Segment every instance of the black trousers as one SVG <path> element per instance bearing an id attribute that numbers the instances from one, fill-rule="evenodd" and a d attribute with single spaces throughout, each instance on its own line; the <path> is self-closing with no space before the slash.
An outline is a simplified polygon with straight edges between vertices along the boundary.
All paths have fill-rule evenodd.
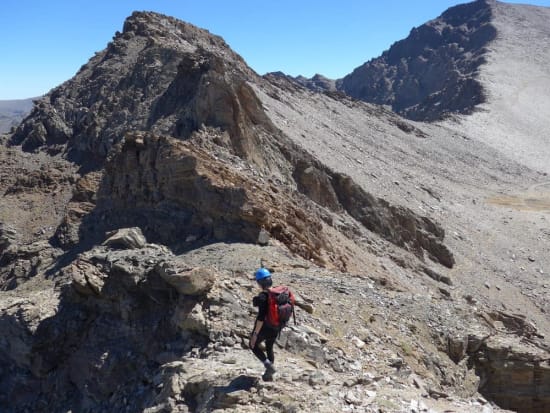
<path id="1" fill-rule="evenodd" d="M 276 340 L 278 336 L 278 331 L 268 327 L 264 324 L 261 329 L 259 333 L 254 347 L 252 350 L 258 359 L 263 362 L 268 358 L 274 364 L 274 358 L 273 347 Z M 265 341 L 266 353 L 260 349 L 259 345 Z"/>

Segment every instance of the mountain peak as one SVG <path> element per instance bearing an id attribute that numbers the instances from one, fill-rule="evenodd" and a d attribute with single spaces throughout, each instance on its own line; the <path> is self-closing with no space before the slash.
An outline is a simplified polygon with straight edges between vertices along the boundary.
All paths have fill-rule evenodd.
<path id="1" fill-rule="evenodd" d="M 50 92 L 21 124 L 11 139 L 13 144 L 22 145 L 25 150 L 34 150 L 43 146 L 49 152 L 70 152 L 79 159 L 97 158 L 101 163 L 111 147 L 121 140 L 127 130 L 139 130 L 171 135 L 185 139 L 203 124 L 214 123 L 216 127 L 226 127 L 236 134 L 239 128 L 229 125 L 235 118 L 230 113 L 222 120 L 220 114 L 234 109 L 228 102 L 229 96 L 236 96 L 235 89 L 243 92 L 242 81 L 256 76 L 239 55 L 232 51 L 222 38 L 175 18 L 152 12 L 135 12 L 125 20 L 122 33 L 117 32 L 107 47 L 89 60 L 74 77 Z M 218 98 L 226 104 L 222 109 L 220 103 L 209 101 Z"/>
<path id="2" fill-rule="evenodd" d="M 417 120 L 437 120 L 451 113 L 470 113 L 476 105 L 485 101 L 483 90 L 476 77 L 478 68 L 485 62 L 486 46 L 496 37 L 496 28 L 492 25 L 493 7 L 494 2 L 489 0 L 480 0 L 450 8 L 438 18 L 412 29 L 408 37 L 395 43 L 381 56 L 362 65 L 338 82 L 339 88 L 351 96 L 373 103 L 389 105 L 397 112 L 409 118 Z"/>
<path id="3" fill-rule="evenodd" d="M 207 49 L 218 48 L 229 49 L 229 47 L 221 37 L 213 34 L 208 31 L 173 17 L 150 11 L 136 11 L 124 21 L 122 36 L 126 38 L 133 36 L 141 36 L 153 39 L 165 41 L 173 40 L 186 41 L 195 46 L 199 46 Z"/>

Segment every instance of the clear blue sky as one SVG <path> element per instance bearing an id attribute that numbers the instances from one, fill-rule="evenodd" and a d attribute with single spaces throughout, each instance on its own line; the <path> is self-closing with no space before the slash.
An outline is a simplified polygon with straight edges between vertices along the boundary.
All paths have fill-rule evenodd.
<path id="1" fill-rule="evenodd" d="M 0 0 L 0 99 L 18 99 L 41 95 L 68 79 L 97 51 L 104 49 L 117 30 L 121 30 L 124 20 L 135 10 L 150 10 L 170 15 L 206 29 L 220 36 L 260 74 L 279 70 L 294 76 L 301 74 L 309 77 L 317 73 L 333 78 L 340 78 L 371 58 L 378 56 L 394 42 L 407 36 L 410 29 L 438 16 L 447 8 L 466 1 L 446 0 L 342 0 L 338 1 L 288 0 L 266 1 L 236 0 Z M 550 6 L 550 0 L 532 0 L 525 3 Z"/>

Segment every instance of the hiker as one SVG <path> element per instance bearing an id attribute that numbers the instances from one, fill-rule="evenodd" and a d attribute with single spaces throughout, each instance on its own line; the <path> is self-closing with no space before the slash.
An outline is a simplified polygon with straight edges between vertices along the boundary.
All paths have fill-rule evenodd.
<path id="1" fill-rule="evenodd" d="M 258 284 L 263 291 L 253 298 L 253 305 L 258 308 L 258 313 L 250 339 L 249 345 L 255 355 L 264 365 L 266 369 L 262 377 L 266 381 L 271 381 L 275 372 L 273 347 L 279 332 L 276 328 L 269 326 L 265 321 L 268 310 L 268 291 L 272 284 L 271 272 L 264 268 L 260 268 L 255 273 L 255 277 Z M 265 341 L 266 353 L 259 348 L 260 344 Z"/>
<path id="2" fill-rule="evenodd" d="M 264 381 L 272 381 L 275 372 L 273 347 L 280 331 L 286 324 L 294 310 L 294 296 L 286 286 L 280 286 L 272 289 L 272 281 L 271 274 L 268 269 L 262 267 L 255 272 L 255 278 L 259 286 L 262 290 L 253 300 L 253 305 L 258 308 L 258 313 L 250 339 L 249 346 L 255 355 L 264 365 L 266 369 L 262 377 Z M 265 342 L 265 353 L 260 347 L 261 342 Z"/>

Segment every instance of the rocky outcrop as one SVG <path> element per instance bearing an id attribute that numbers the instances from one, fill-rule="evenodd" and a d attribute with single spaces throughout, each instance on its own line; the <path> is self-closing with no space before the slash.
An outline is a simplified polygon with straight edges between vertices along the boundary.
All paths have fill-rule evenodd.
<path id="1" fill-rule="evenodd" d="M 156 260 L 168 258 L 170 254 L 166 249 L 152 245 L 140 250 L 118 250 L 111 253 L 105 248 L 96 249 L 81 257 L 65 270 L 65 274 L 71 278 L 74 287 L 65 288 L 55 305 L 56 311 L 39 319 L 26 340 L 27 352 L 21 355 L 21 343 L 9 345 L 3 359 L 5 371 L 19 371 L 22 379 L 27 376 L 25 385 L 13 379 L 9 387 L 3 389 L 0 404 L 6 410 L 29 408 L 56 411 L 67 405 L 77 410 L 87 410 L 93 405 L 98 412 L 113 394 L 121 395 L 149 374 L 148 360 L 161 353 L 164 347 L 178 336 L 176 329 L 166 317 L 170 312 L 170 287 L 157 276 L 148 277 Z M 146 255 L 150 263 L 138 261 L 136 257 Z M 10 314 L 5 314 L 1 325 L 5 326 Z M 22 327 L 29 324 L 20 319 L 18 323 Z M 27 383 L 38 384 L 31 389 Z M 130 377 L 135 377 L 130 382 L 126 381 Z M 134 397 L 138 390 L 134 387 Z"/>
<path id="2" fill-rule="evenodd" d="M 246 347 L 253 313 L 251 302 L 253 281 L 245 276 L 189 266 L 162 246 L 147 244 L 143 248 L 117 249 L 99 246 L 81 255 L 58 276 L 64 284 L 60 294 L 45 291 L 25 299 L 9 298 L 0 312 L 0 366 L 4 373 L 0 380 L 0 408 L 4 411 L 58 411 L 65 410 L 99 412 L 104 411 L 169 411 L 190 412 L 259 404 L 277 409 L 276 400 L 263 399 L 257 377 L 242 372 L 259 365 Z M 282 334 L 281 345 L 322 365 L 343 372 L 353 361 L 334 348 L 324 346 L 318 333 L 301 326 L 292 326 Z M 311 373 L 295 380 L 327 384 L 326 373 Z M 292 388 L 296 381 L 286 380 L 278 384 Z M 186 268 L 185 273 L 170 270 Z"/>
<path id="3" fill-rule="evenodd" d="M 135 12 L 125 23 L 123 32 L 117 34 L 107 48 L 95 56 L 81 68 L 75 77 L 52 91 L 40 101 L 11 138 L 11 144 L 20 145 L 26 150 L 44 149 L 50 152 L 67 152 L 68 156 L 82 164 L 94 164 L 88 158 L 100 163 L 104 160 L 111 147 L 119 141 L 127 130 L 148 130 L 185 139 L 203 124 L 222 128 L 228 132 L 233 148 L 238 155 L 263 163 L 261 155 L 258 151 L 260 131 L 255 130 L 254 124 L 261 128 L 268 124 L 258 102 L 246 81 L 255 75 L 221 38 L 173 18 L 153 13 L 141 13 Z"/>
<path id="4" fill-rule="evenodd" d="M 467 335 L 459 334 L 449 336 L 447 352 L 455 363 L 461 363 L 466 360 L 469 367 L 474 369 L 479 379 L 479 392 L 503 408 L 522 413 L 532 412 L 537 413 L 547 412 L 550 407 L 550 366 L 548 358 L 549 347 L 538 332 L 536 327 L 523 316 L 500 311 L 489 314 L 480 314 L 481 318 L 490 328 L 480 328 L 470 331 Z"/>
<path id="5" fill-rule="evenodd" d="M 500 407 L 522 413 L 540 413 L 547 412 L 550 408 L 550 362 L 548 358 L 548 352 L 534 346 L 528 347 L 507 339 L 496 339 L 485 342 L 473 356 L 472 361 L 480 378 L 479 391 L 489 399 L 495 401 Z"/>
<path id="6" fill-rule="evenodd" d="M 282 72 L 273 72 L 265 74 L 264 77 L 270 79 L 277 78 L 287 80 L 298 84 L 312 91 L 317 92 L 334 92 L 337 90 L 336 85 L 336 81 L 328 78 L 320 74 L 316 74 L 311 78 L 307 78 L 303 76 L 292 77 Z"/>
<path id="7" fill-rule="evenodd" d="M 241 241 L 255 243 L 263 229 L 282 242 L 295 252 L 307 258 L 328 264 L 327 251 L 336 252 L 329 244 L 319 221 L 303 212 L 303 199 L 291 191 L 284 191 L 245 171 L 241 171 L 213 158 L 211 154 L 188 142 L 147 134 L 129 134 L 106 166 L 106 172 L 98 189 L 96 205 L 91 213 L 83 217 L 81 224 L 75 220 L 72 230 L 69 222 L 61 233 L 74 233 L 78 225 L 79 240 L 98 242 L 106 230 L 130 226 L 139 226 L 147 239 L 177 248 L 185 248 L 214 241 Z"/>
<path id="8" fill-rule="evenodd" d="M 337 81 L 337 87 L 349 95 L 369 102 L 391 106 L 394 111 L 410 119 L 432 121 L 446 116 L 451 113 L 468 113 L 485 100 L 483 89 L 476 77 L 478 68 L 485 62 L 484 54 L 488 43 L 496 37 L 496 29 L 491 25 L 492 9 L 491 0 L 478 0 L 471 3 L 456 6 L 449 9 L 438 18 L 412 30 L 407 38 L 396 43 L 379 57 L 370 61 L 355 69 L 352 73 Z"/>
<path id="9" fill-rule="evenodd" d="M 96 178 L 97 193 L 95 202 L 78 190 L 68 212 L 67 218 L 57 231 L 58 242 L 68 248 L 77 244 L 88 245 L 103 241 L 104 233 L 121 227 L 138 226 L 148 240 L 180 249 L 217 241 L 237 241 L 255 243 L 267 235 L 283 243 L 292 251 L 307 259 L 312 259 L 320 264 L 341 267 L 348 260 L 340 248 L 328 241 L 330 237 L 323 225 L 333 225 L 324 208 L 334 213 L 347 213 L 365 228 L 346 234 L 352 238 L 366 229 L 379 235 L 391 242 L 416 254 L 420 259 L 429 258 L 448 267 L 453 267 L 454 258 L 443 242 L 444 232 L 438 225 L 426 218 L 419 217 L 409 210 L 393 206 L 368 194 L 346 176 L 334 173 L 300 152 L 285 152 L 291 165 L 296 164 L 293 176 L 298 186 L 298 192 L 267 182 L 245 166 L 236 168 L 212 157 L 211 153 L 197 146 L 195 140 L 183 142 L 170 138 L 141 133 L 128 134 L 107 164 L 105 173 L 100 182 Z M 80 182 L 79 188 L 90 186 Z"/>
<path id="10" fill-rule="evenodd" d="M 361 223 L 368 229 L 380 235 L 395 244 L 413 252 L 422 258 L 427 254 L 429 258 L 449 268 L 453 267 L 455 262 L 452 252 L 443 244 L 444 230 L 439 225 L 428 218 L 418 216 L 407 208 L 390 205 L 387 201 L 374 197 L 363 190 L 347 176 L 339 174 L 334 177 L 334 187 L 340 201 L 347 212 Z"/>
<path id="11" fill-rule="evenodd" d="M 431 259 L 451 269 L 455 263 L 454 257 L 450 250 L 443 244 L 444 230 L 436 223 L 425 217 L 420 217 L 407 208 L 392 205 L 383 199 L 374 197 L 364 190 L 349 177 L 343 174 L 333 172 L 327 168 L 301 160 L 296 162 L 294 177 L 298 185 L 298 189 L 317 203 L 336 212 L 345 212 L 354 218 L 367 229 L 381 236 L 394 244 L 412 252 L 422 259 L 426 255 Z"/>

